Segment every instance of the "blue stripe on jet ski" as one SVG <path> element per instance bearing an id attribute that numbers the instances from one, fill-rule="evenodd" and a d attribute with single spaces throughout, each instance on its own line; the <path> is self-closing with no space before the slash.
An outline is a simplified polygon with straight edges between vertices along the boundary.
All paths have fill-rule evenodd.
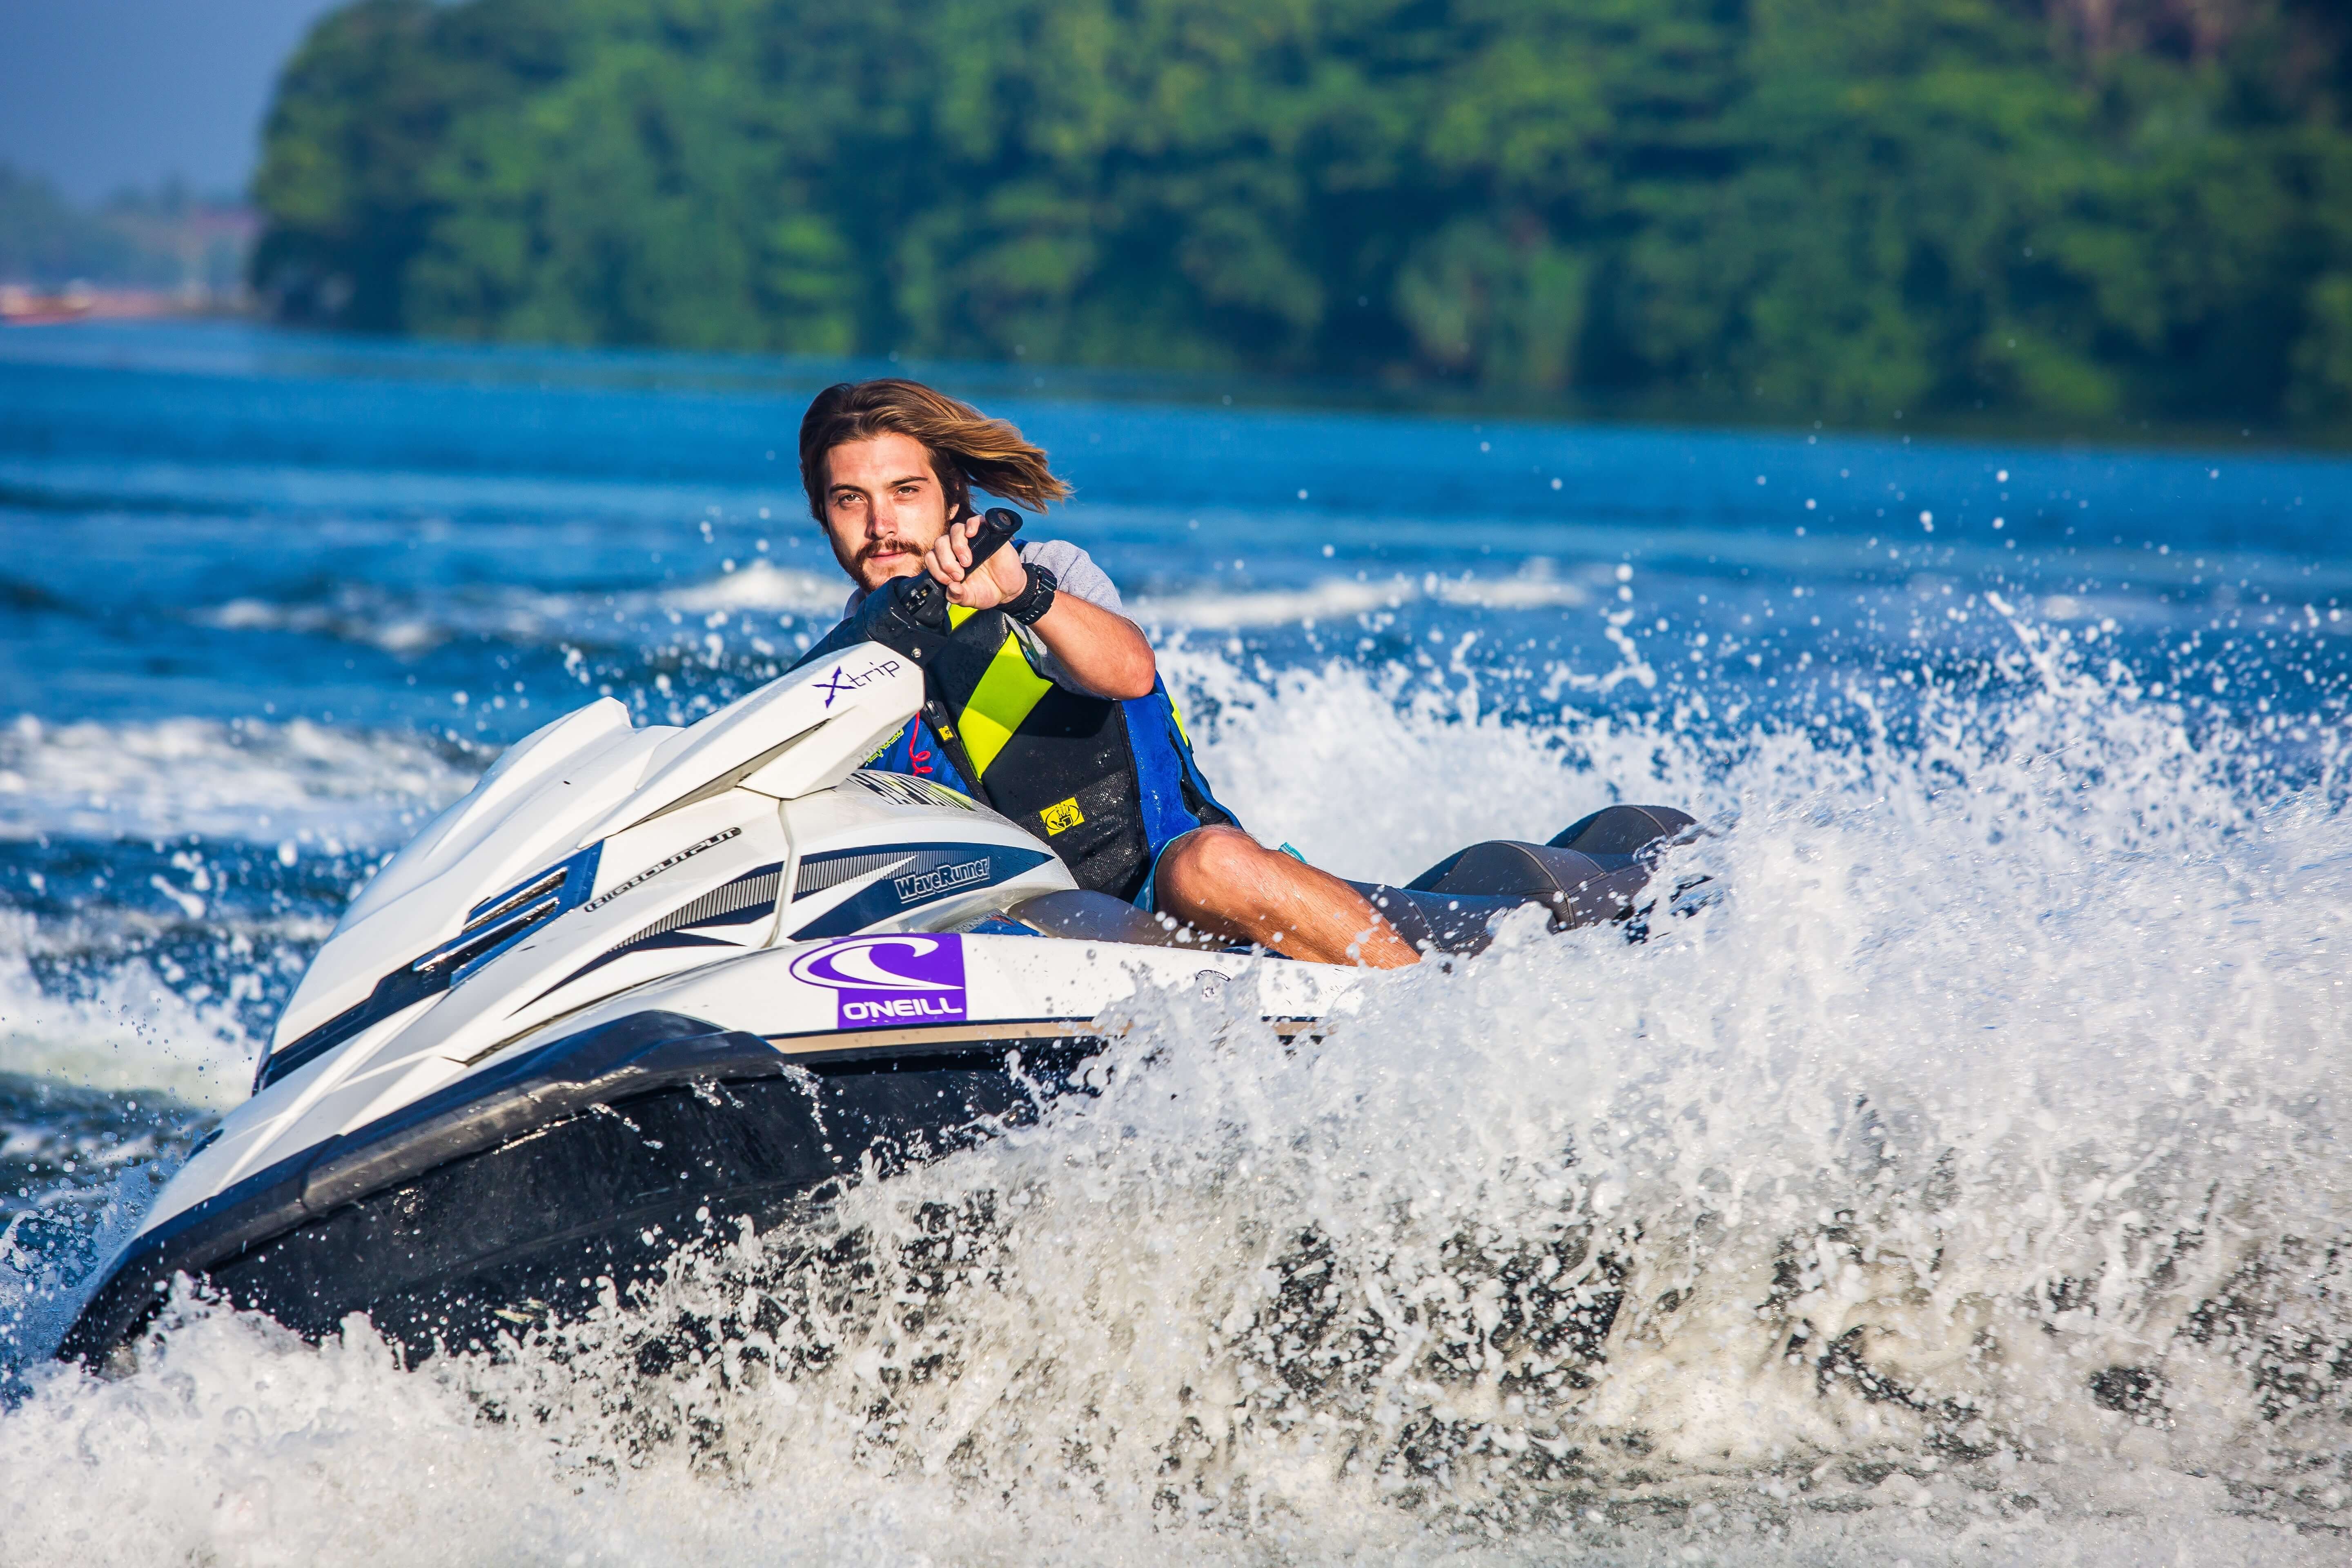
<path id="1" fill-rule="evenodd" d="M 561 871 L 556 907 L 543 918 L 517 930 L 495 946 L 467 959 L 450 974 L 451 987 L 465 984 L 474 973 L 556 918 L 587 901 L 593 892 L 603 847 L 601 840 L 572 857 L 548 875 Z M 492 900 L 489 905 L 495 910 L 502 900 Z M 517 891 L 531 886 L 526 882 Z"/>
<path id="2" fill-rule="evenodd" d="M 782 862 L 761 866 L 699 897 L 650 924 L 563 978 L 532 999 L 534 1003 L 591 973 L 631 953 L 660 948 L 697 945 L 741 946 L 717 939 L 688 934 L 689 928 L 745 925 L 767 917 L 776 907 L 781 888 Z"/>

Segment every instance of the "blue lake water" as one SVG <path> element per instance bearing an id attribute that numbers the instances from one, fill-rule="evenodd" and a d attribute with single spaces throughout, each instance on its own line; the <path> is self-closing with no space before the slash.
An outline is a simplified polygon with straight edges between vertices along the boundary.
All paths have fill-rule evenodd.
<path id="1" fill-rule="evenodd" d="M 859 1355 L 896 1355 L 882 1313 L 827 1321 L 839 1360 L 787 1389 L 648 1384 L 622 1363 L 391 1366 L 360 1325 L 322 1351 L 229 1313 L 194 1313 L 131 1376 L 101 1384 L 47 1363 L 81 1280 L 177 1156 L 244 1088 L 277 1007 L 353 887 L 507 743 L 601 691 L 664 723 L 689 720 L 771 677 L 833 622 L 845 586 L 805 514 L 792 446 L 809 394 L 866 365 L 374 344 L 221 324 L 0 333 L 0 1558 L 860 1559 L 1643 1561 L 2142 1561 L 2191 1533 L 2243 1560 L 2336 1561 L 2352 1510 L 2352 1165 L 2347 1165 L 2347 706 L 2352 667 L 2352 461 L 2253 449 L 2146 450 L 1304 412 L 1114 381 L 946 366 L 935 378 L 1021 424 L 1079 491 L 1031 531 L 1075 538 L 1112 572 L 1158 646 L 1218 790 L 1258 834 L 1350 875 L 1407 876 L 1475 836 L 1540 837 L 1612 797 L 1670 801 L 1699 813 L 1726 899 L 1638 948 L 1584 932 L 1386 983 L 1365 1022 L 1299 1057 L 1232 1052 L 1174 1012 L 1139 1023 L 1222 1110 L 1130 1128 L 1109 1156 L 1079 1115 L 922 1174 L 924 1202 L 1021 1192 L 987 1278 L 942 1309 L 953 1369 L 877 1417 Z M 1562 1205 L 1614 1237 L 1627 1298 L 1601 1376 L 1546 1379 L 1499 1324 L 1494 1259 L 1550 1235 Z M 1423 1350 L 1374 1366 L 1265 1327 L 1268 1250 L 1309 1231 L 1329 1245 L 1334 1310 L 1412 1322 Z M 1526 1149 L 1569 1139 L 1589 1184 L 1530 1197 Z M 1164 1173 L 1215 1148 L 1198 1182 Z"/>

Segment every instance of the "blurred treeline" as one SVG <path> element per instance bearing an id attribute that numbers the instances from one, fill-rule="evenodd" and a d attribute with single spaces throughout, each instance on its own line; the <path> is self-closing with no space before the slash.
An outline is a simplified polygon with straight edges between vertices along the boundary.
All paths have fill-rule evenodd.
<path id="1" fill-rule="evenodd" d="M 211 297 L 234 296 L 240 288 L 252 231 L 250 216 L 225 200 L 201 198 L 176 179 L 153 191 L 121 190 L 94 213 L 75 207 L 47 181 L 0 161 L 0 283 L 55 289 L 76 282 L 115 287 L 196 289 Z"/>
<path id="2" fill-rule="evenodd" d="M 254 276 L 287 312 L 371 329 L 465 337 L 1320 374 L 1832 418 L 1969 412 L 2068 419 L 2252 417 L 2324 426 L 2352 420 L 2352 32 L 2340 0 L 363 0 L 323 20 L 281 79 L 256 193 L 268 222 Z"/>

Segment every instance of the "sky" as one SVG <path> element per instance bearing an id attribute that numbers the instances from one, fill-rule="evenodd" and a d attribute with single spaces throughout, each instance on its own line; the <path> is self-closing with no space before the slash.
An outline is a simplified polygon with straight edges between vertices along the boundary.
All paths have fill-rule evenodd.
<path id="1" fill-rule="evenodd" d="M 126 185 L 151 187 L 176 173 L 202 194 L 242 193 L 257 161 L 258 135 L 276 73 L 318 16 L 334 7 L 338 0 L 0 0 L 0 160 L 47 177 L 70 198 L 89 205 Z"/>

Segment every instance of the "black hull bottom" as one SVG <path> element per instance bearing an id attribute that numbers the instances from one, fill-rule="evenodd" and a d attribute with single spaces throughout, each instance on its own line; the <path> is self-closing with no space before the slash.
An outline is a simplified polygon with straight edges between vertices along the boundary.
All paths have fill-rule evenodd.
<path id="1" fill-rule="evenodd" d="M 233 1305 L 259 1310 L 310 1338 L 328 1333 L 359 1311 L 418 1360 L 438 1349 L 478 1350 L 541 1322 L 575 1318 L 594 1303 L 605 1280 L 623 1289 L 658 1272 L 682 1245 L 713 1234 L 732 1238 L 742 1221 L 764 1231 L 802 1214 L 871 1168 L 882 1175 L 983 1140 L 994 1128 L 1029 1121 L 1097 1045 L 1075 1041 L 972 1041 L 791 1070 L 767 1044 L 667 1015 L 650 1015 L 549 1047 L 436 1118 L 412 1116 L 354 1151 L 330 1147 L 296 1172 L 264 1172 L 143 1237 L 87 1306 L 58 1353 L 96 1363 L 132 1341 L 159 1309 L 176 1273 L 197 1275 Z M 513 1100 L 556 1114 L 515 1127 L 498 1113 Z M 391 1178 L 335 1203 L 336 1186 L 365 1185 L 369 1173 Z M 592 1069 L 564 1079 L 565 1064 Z M 1020 1052 L 1018 1078 L 1005 1058 Z"/>
<path id="2" fill-rule="evenodd" d="M 946 1152 L 985 1135 L 974 1128 L 1034 1116 L 1034 1103 L 996 1057 L 967 1064 L 896 1061 L 863 1070 L 837 1067 L 817 1075 L 822 1118 L 807 1087 L 782 1079 L 664 1090 L 577 1116 L 491 1152 L 442 1166 L 410 1184 L 356 1203 L 211 1269 L 208 1279 L 235 1305 L 256 1308 L 310 1338 L 331 1331 L 355 1310 L 416 1355 L 435 1349 L 476 1350 L 537 1322 L 574 1318 L 594 1303 L 602 1279 L 623 1289 L 657 1272 L 684 1243 L 715 1234 L 732 1237 L 742 1220 L 766 1232 L 859 1173 L 858 1155 L 871 1149 L 882 1171 Z"/>

